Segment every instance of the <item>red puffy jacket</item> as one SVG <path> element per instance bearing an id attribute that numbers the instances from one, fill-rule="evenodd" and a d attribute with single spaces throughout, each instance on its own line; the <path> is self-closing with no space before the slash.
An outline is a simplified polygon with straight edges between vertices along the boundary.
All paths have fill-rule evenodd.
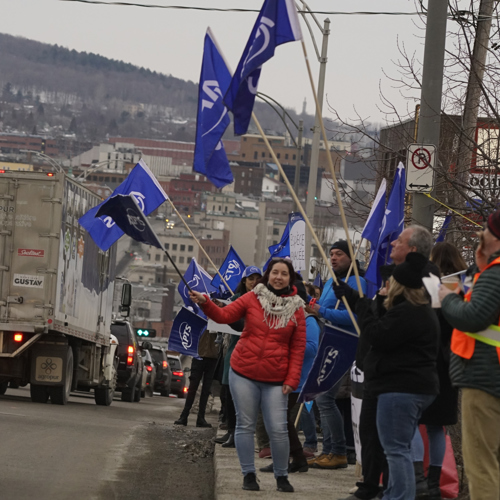
<path id="1" fill-rule="evenodd" d="M 233 323 L 241 318 L 245 317 L 245 325 L 241 337 L 232 354 L 230 363 L 232 368 L 241 375 L 253 380 L 264 382 L 274 382 L 286 384 L 296 390 L 299 384 L 306 343 L 306 329 L 304 313 L 302 307 L 294 313 L 296 324 L 292 318 L 284 328 L 269 328 L 264 319 L 264 312 L 258 299 L 254 293 L 250 292 L 243 295 L 235 301 L 223 308 L 218 307 L 208 299 L 201 307 L 208 317 L 221 324 Z M 296 288 L 294 287 L 291 295 L 296 295 Z"/>

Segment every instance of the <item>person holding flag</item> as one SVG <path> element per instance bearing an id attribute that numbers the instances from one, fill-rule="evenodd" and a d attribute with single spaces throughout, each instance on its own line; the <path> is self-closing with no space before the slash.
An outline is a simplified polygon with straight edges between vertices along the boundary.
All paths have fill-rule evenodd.
<path id="1" fill-rule="evenodd" d="M 287 407 L 288 395 L 298 388 L 306 344 L 305 321 L 302 299 L 297 295 L 297 288 L 293 285 L 297 276 L 289 259 L 275 259 L 270 264 L 264 275 L 255 288 L 227 306 L 220 308 L 210 301 L 208 296 L 194 291 L 190 295 L 192 300 L 200 306 L 208 317 L 219 323 L 232 323 L 245 317 L 245 324 L 241 337 L 232 354 L 230 364 L 229 382 L 235 405 L 237 418 L 235 437 L 235 443 L 244 479 L 242 489 L 256 491 L 260 489 L 256 479 L 254 456 L 254 436 L 259 406 L 262 410 L 266 428 L 270 438 L 273 462 L 278 491 L 293 492 L 293 486 L 288 482 L 289 442 L 287 428 Z"/>
<path id="2" fill-rule="evenodd" d="M 329 469 L 346 468 L 348 464 L 347 459 L 346 439 L 343 419 L 335 400 L 338 389 L 338 384 L 321 395 L 316 400 L 320 413 L 323 432 L 323 449 L 320 455 L 309 460 L 309 465 L 314 468 Z M 330 278 L 325 284 L 322 295 L 318 301 L 306 309 L 306 311 L 318 315 L 331 323 L 354 333 L 355 330 L 349 315 L 343 302 L 336 299 L 332 286 L 334 278 Z M 331 265 L 336 275 L 337 279 L 342 281 L 346 279 L 351 264 L 351 260 L 347 241 L 340 240 L 333 244 L 330 250 L 330 257 Z M 351 276 L 346 280 L 352 288 L 357 290 L 357 284 L 355 276 Z M 364 294 L 366 289 L 366 281 L 360 276 L 360 282 Z"/>

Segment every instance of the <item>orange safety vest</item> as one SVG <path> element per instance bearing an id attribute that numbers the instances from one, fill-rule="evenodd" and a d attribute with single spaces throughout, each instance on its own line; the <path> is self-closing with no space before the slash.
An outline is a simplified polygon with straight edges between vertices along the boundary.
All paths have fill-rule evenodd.
<path id="1" fill-rule="evenodd" d="M 496 347 L 500 364 L 500 343 L 497 339 L 493 338 L 491 334 L 495 337 L 500 335 L 500 317 L 498 325 L 491 325 L 486 331 L 474 333 L 463 332 L 455 328 L 453 331 L 451 342 L 451 351 L 455 354 L 465 359 L 471 359 L 474 353 L 476 340 L 483 342 Z M 481 273 L 495 265 L 500 265 L 500 257 L 498 257 L 489 264 L 487 266 L 482 272 L 476 274 L 474 278 L 474 285 L 481 274 Z M 472 294 L 472 286 L 464 297 L 465 302 L 469 302 Z"/>

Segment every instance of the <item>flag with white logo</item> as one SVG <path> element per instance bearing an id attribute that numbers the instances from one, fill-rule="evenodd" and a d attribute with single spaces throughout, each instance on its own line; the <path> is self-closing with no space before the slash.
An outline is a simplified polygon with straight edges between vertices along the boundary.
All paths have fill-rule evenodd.
<path id="1" fill-rule="evenodd" d="M 231 245 L 228 253 L 222 265 L 219 270 L 219 273 L 215 275 L 212 281 L 212 284 L 217 290 L 222 289 L 223 292 L 227 290 L 226 287 L 222 281 L 220 276 L 221 274 L 229 287 L 233 293 L 242 279 L 242 275 L 246 267 L 242 260 Z"/>
<path id="2" fill-rule="evenodd" d="M 232 80 L 228 91 L 225 95 L 224 101 L 229 110 L 233 112 L 235 134 L 242 135 L 246 133 L 249 125 L 257 91 L 262 65 L 274 56 L 276 47 L 282 44 L 303 39 L 294 0 L 265 0 Z"/>
<path id="3" fill-rule="evenodd" d="M 209 292 L 207 285 L 208 278 L 205 276 L 206 272 L 198 265 L 195 258 L 193 258 L 190 263 L 184 275 L 184 280 L 188 284 L 190 289 L 201 293 L 208 294 Z M 180 281 L 178 285 L 178 291 L 186 307 L 192 308 L 195 313 L 204 316 L 204 314 L 201 310 L 198 305 L 191 301 L 189 294 L 189 290 L 183 281 Z M 213 280 L 209 275 L 210 281 Z"/>
<path id="4" fill-rule="evenodd" d="M 144 161 L 141 159 L 138 164 L 134 167 L 128 176 L 114 191 L 110 197 L 120 194 L 129 195 L 133 195 L 144 214 L 148 215 L 168 199 L 168 197 Z M 90 210 L 79 219 L 80 225 L 85 228 L 96 244 L 104 251 L 108 250 L 124 233 L 116 224 L 110 216 L 95 217 L 103 202 Z"/>
<path id="5" fill-rule="evenodd" d="M 379 269 L 390 261 L 391 246 L 391 242 L 397 239 L 404 228 L 404 205 L 406 188 L 405 183 L 405 168 L 401 162 L 398 166 L 388 199 L 384 215 L 380 227 L 380 235 L 378 241 L 373 250 L 370 262 L 365 275 L 365 279 L 367 283 L 367 297 L 373 297 L 381 286 L 382 280 Z"/>
<path id="6" fill-rule="evenodd" d="M 199 341 L 206 328 L 207 320 L 201 317 L 183 306 L 174 320 L 169 338 L 168 347 L 169 351 L 175 351 L 188 356 L 198 357 L 198 347 Z"/>
<path id="7" fill-rule="evenodd" d="M 275 245 L 268 247 L 270 253 L 270 257 L 263 267 L 264 272 L 273 258 L 282 258 L 290 256 L 290 241 L 289 243 L 290 222 L 288 222 L 284 230 L 283 234 L 279 243 Z"/>
<path id="8" fill-rule="evenodd" d="M 234 181 L 224 147 L 221 139 L 230 122 L 228 111 L 223 102 L 223 97 L 229 86 L 231 79 L 231 75 L 226 63 L 209 27 L 204 42 L 204 52 L 199 87 L 198 107 L 196 137 L 193 170 L 205 175 L 216 187 L 221 188 Z"/>
<path id="9" fill-rule="evenodd" d="M 97 212 L 96 217 L 109 216 L 123 232 L 135 240 L 150 245 L 154 246 L 163 250 L 163 246 L 152 228 L 133 195 L 123 195 L 119 194 L 109 198 L 102 204 Z"/>
<path id="10" fill-rule="evenodd" d="M 444 220 L 441 228 L 437 238 L 436 239 L 435 243 L 444 242 L 447 231 L 450 224 L 451 223 L 452 215 L 450 212 L 449 214 L 447 214 Z"/>
<path id="11" fill-rule="evenodd" d="M 324 329 L 324 333 L 312 366 L 298 398 L 299 402 L 311 401 L 329 390 L 340 381 L 345 374 L 351 367 L 355 359 L 358 339 L 357 335 L 327 323 Z"/>

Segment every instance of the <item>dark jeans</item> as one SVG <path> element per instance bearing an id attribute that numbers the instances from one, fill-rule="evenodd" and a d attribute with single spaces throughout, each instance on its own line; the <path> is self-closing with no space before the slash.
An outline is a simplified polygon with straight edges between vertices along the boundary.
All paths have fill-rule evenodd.
<path id="1" fill-rule="evenodd" d="M 225 393 L 225 414 L 227 426 L 227 430 L 234 433 L 236 425 L 236 413 L 233 399 L 231 393 L 229 385 L 222 384 L 222 388 L 226 388 Z"/>
<path id="2" fill-rule="evenodd" d="M 388 466 L 384 451 L 379 439 L 377 427 L 377 396 L 369 396 L 364 394 L 362 402 L 359 425 L 359 433 L 361 444 L 363 482 L 357 482 L 358 489 L 355 494 L 356 497 L 365 500 L 369 500 L 375 498 L 380 491 L 379 484 L 382 473 L 383 477 L 384 490 L 387 486 L 388 476 Z"/>
<path id="3" fill-rule="evenodd" d="M 203 383 L 200 398 L 198 416 L 200 417 L 204 417 L 215 369 L 217 364 L 217 359 L 213 358 L 204 358 L 200 359 L 193 358 L 189 378 L 190 382 L 185 404 L 182 414 L 184 416 L 188 416 L 194 402 L 197 390 L 202 379 L 203 379 Z"/>
<path id="4" fill-rule="evenodd" d="M 327 454 L 341 455 L 346 456 L 346 438 L 344 432 L 344 424 L 342 416 L 336 403 L 336 395 L 339 389 L 338 384 L 326 392 L 320 395 L 316 400 L 320 412 L 321 420 L 321 425 L 323 432 L 323 446 L 322 453 Z"/>
<path id="5" fill-rule="evenodd" d="M 297 413 L 294 409 L 296 405 L 298 399 L 299 393 L 292 393 L 288 395 L 287 421 L 287 425 L 288 433 L 290 444 L 290 455 L 294 460 L 301 459 L 301 458 L 305 459 L 302 446 L 295 425 L 294 426 Z"/>

